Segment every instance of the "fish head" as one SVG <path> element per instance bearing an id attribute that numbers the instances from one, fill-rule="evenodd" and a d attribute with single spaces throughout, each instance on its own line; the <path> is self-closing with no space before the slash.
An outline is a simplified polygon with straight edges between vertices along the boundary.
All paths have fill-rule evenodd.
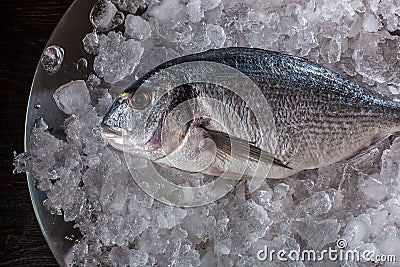
<path id="1" fill-rule="evenodd" d="M 102 136 L 110 144 L 121 151 L 146 158 L 159 164 L 190 172 L 199 172 L 218 176 L 228 170 L 231 175 L 241 177 L 251 153 L 254 161 L 272 162 L 273 154 L 264 151 L 267 156 L 261 157 L 261 149 L 252 145 L 259 139 L 258 125 L 254 115 L 250 109 L 237 107 L 245 104 L 239 97 L 217 86 L 211 87 L 202 83 L 186 83 L 170 89 L 155 87 L 151 89 L 140 88 L 134 92 L 125 92 L 120 95 L 104 118 L 102 124 Z M 226 99 L 233 101 L 233 105 L 237 108 L 238 114 L 226 103 Z M 240 111 L 248 112 L 246 121 L 240 115 Z M 205 92 L 210 93 L 210 97 L 202 96 Z"/>
<path id="2" fill-rule="evenodd" d="M 181 103 L 183 98 L 188 96 L 181 91 L 171 90 L 162 87 L 150 88 L 143 86 L 134 91 L 130 89 L 120 94 L 113 104 L 101 123 L 102 137 L 112 146 L 119 150 L 155 161 L 166 156 L 178 147 L 180 142 L 183 140 L 190 126 L 192 113 L 190 104 Z"/>

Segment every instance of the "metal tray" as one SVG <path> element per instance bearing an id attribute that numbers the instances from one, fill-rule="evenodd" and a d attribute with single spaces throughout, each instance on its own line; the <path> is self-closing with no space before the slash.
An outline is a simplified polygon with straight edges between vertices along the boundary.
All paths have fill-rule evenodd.
<path id="1" fill-rule="evenodd" d="M 94 0 L 76 0 L 70 7 L 64 15 L 53 32 L 46 46 L 57 45 L 63 48 L 65 53 L 63 65 L 58 73 L 50 76 L 39 63 L 37 67 L 30 93 L 26 116 L 25 135 L 25 152 L 29 152 L 29 136 L 34 125 L 35 119 L 42 117 L 49 125 L 52 128 L 51 133 L 57 136 L 62 136 L 61 124 L 66 117 L 57 107 L 52 97 L 53 92 L 60 86 L 72 80 L 81 79 L 85 79 L 92 68 L 93 58 L 86 53 L 83 48 L 82 41 L 83 37 L 93 29 L 89 20 L 89 15 L 91 8 L 94 4 Z M 68 254 L 73 244 L 80 234 L 78 230 L 73 228 L 73 223 L 66 223 L 61 216 L 53 215 L 43 207 L 43 202 L 46 198 L 46 194 L 36 189 L 33 177 L 28 172 L 27 176 L 30 193 L 36 216 L 44 236 L 52 252 L 60 266 L 70 266 L 71 264 Z M 86 71 L 78 70 L 76 66 L 77 61 L 83 57 L 88 59 L 89 65 Z M 40 108 L 34 107 L 40 103 Z"/>

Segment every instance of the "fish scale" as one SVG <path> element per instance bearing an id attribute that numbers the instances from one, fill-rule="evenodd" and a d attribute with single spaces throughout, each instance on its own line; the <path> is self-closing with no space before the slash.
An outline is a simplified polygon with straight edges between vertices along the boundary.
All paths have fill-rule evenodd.
<path id="1" fill-rule="evenodd" d="M 288 165 L 274 164 L 267 177 L 274 178 L 283 178 L 306 169 L 312 169 L 331 164 L 347 158 L 372 144 L 377 140 L 400 130 L 400 104 L 367 90 L 331 71 L 315 63 L 297 57 L 259 49 L 235 47 L 211 50 L 174 59 L 162 64 L 155 68 L 132 84 L 125 92 L 131 95 L 147 80 L 164 69 L 184 63 L 193 63 L 206 61 L 223 64 L 236 69 L 251 79 L 259 88 L 270 107 L 274 117 L 276 141 L 275 160 Z M 254 140 L 256 144 L 260 145 L 256 122 L 244 102 L 224 89 L 206 81 L 203 85 L 187 86 L 185 90 L 198 91 L 193 97 L 203 96 L 213 98 L 223 102 L 241 118 L 243 122 L 238 122 L 234 120 L 229 121 L 229 114 L 219 114 L 230 134 L 237 138 L 242 138 L 243 134 L 237 130 L 244 126 Z M 107 123 L 108 128 L 112 128 L 109 118 L 114 114 L 112 108 L 102 123 Z M 151 111 L 155 113 L 166 108 L 161 105 Z M 174 97 L 175 102 L 170 108 L 180 102 L 179 97 Z M 215 112 L 222 112 L 221 106 L 216 105 Z M 258 120 L 264 114 L 255 114 Z M 160 119 L 158 127 L 162 127 L 163 121 Z M 242 93 L 247 93 L 244 87 Z M 266 148 L 260 147 L 261 151 Z"/>

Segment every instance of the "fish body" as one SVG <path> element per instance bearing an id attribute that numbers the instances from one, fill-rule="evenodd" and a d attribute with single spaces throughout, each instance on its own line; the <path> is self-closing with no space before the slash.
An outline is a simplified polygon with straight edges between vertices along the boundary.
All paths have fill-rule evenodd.
<path id="1" fill-rule="evenodd" d="M 215 175 L 228 174 L 227 178 L 250 178 L 256 176 L 265 176 L 269 178 L 284 178 L 304 170 L 317 168 L 331 164 L 347 158 L 368 147 L 376 141 L 400 130 L 400 104 L 373 93 L 319 65 L 301 58 L 270 51 L 248 48 L 223 48 L 177 58 L 160 65 L 132 84 L 116 101 L 102 122 L 104 138 L 112 145 L 118 149 L 147 158 L 157 163 L 186 171 L 199 172 Z M 256 99 L 265 104 L 252 109 L 247 102 L 236 93 L 223 85 L 207 81 L 197 81 L 184 83 L 172 88 L 167 85 L 172 80 L 158 81 L 155 87 L 149 80 L 174 66 L 186 63 L 201 65 L 205 62 L 216 63 L 238 71 L 256 85 L 264 99 L 249 90 L 245 82 L 238 90 L 250 99 Z M 263 125 L 273 128 L 272 135 L 265 139 L 265 131 L 260 130 Z M 196 72 L 208 71 L 206 67 L 199 67 Z M 254 173 L 260 162 L 266 165 Z M 191 76 L 194 71 L 188 69 L 186 75 Z"/>

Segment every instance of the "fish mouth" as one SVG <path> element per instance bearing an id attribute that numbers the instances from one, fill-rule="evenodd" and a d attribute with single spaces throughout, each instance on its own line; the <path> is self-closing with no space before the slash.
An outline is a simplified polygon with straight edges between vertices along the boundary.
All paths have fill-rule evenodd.
<path id="1" fill-rule="evenodd" d="M 122 136 L 122 131 L 118 130 L 114 129 L 116 128 L 111 128 L 111 127 L 103 123 L 101 125 L 101 129 L 102 133 L 106 134 L 107 135 L 115 135 Z"/>
<path id="2" fill-rule="evenodd" d="M 116 143 L 121 143 L 123 138 L 122 133 L 123 132 L 112 128 L 105 124 L 102 124 L 101 127 L 101 135 L 103 138 L 104 139 L 108 141 L 119 141 Z"/>

